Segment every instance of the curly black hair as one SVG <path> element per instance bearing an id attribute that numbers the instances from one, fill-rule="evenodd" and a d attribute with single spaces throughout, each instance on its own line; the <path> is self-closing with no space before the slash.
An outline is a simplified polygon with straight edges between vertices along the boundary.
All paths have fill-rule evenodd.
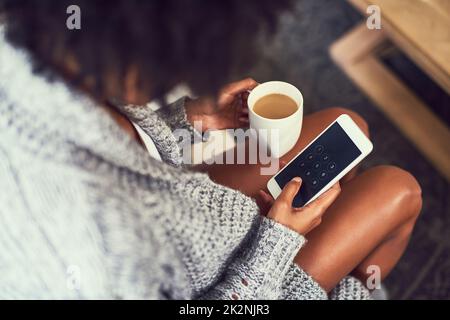
<path id="1" fill-rule="evenodd" d="M 0 16 L 5 25 L 6 37 L 15 46 L 26 49 L 30 54 L 38 70 L 44 70 L 62 76 L 60 67 L 69 54 L 75 59 L 81 73 L 77 80 L 90 79 L 95 85 L 95 94 L 104 98 L 106 91 L 106 81 L 112 77 L 119 83 L 131 66 L 138 70 L 140 89 L 145 90 L 153 97 L 161 97 L 178 83 L 186 83 L 196 94 L 213 94 L 234 75 L 245 73 L 257 56 L 256 43 L 260 35 L 274 33 L 280 12 L 289 8 L 290 0 L 120 0 L 0 0 Z M 69 5 L 78 5 L 81 10 L 81 30 L 70 30 L 65 26 L 68 15 L 66 11 Z"/>

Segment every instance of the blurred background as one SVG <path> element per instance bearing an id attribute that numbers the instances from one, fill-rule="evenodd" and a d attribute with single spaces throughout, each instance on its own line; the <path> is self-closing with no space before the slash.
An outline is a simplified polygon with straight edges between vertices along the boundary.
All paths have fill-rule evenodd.
<path id="1" fill-rule="evenodd" d="M 282 18 L 282 25 L 274 42 L 262 44 L 263 58 L 250 75 L 260 82 L 271 80 L 282 80 L 295 84 L 304 94 L 306 114 L 332 106 L 342 106 L 356 111 L 364 117 L 369 124 L 375 148 L 371 156 L 363 162 L 362 169 L 376 165 L 387 164 L 397 165 L 413 173 L 421 185 L 424 199 L 423 211 L 406 252 L 399 264 L 385 282 L 390 298 L 403 299 L 450 299 L 450 226 L 449 149 L 450 101 L 448 84 L 450 77 L 450 0 L 420 0 L 406 1 L 400 0 L 368 1 L 323 0 L 319 1 L 305 0 L 297 2 L 294 12 Z M 430 49 L 431 54 L 448 52 L 448 57 L 438 57 L 418 56 L 402 39 L 390 34 L 404 26 L 395 23 L 408 23 L 408 19 L 415 21 L 416 27 L 404 29 L 413 32 L 410 39 L 416 36 L 427 36 L 425 32 L 429 32 L 439 39 L 435 40 L 430 36 L 427 41 L 435 41 Z M 367 4 L 380 2 L 383 30 L 368 30 L 365 25 Z M 368 56 L 376 55 L 380 69 L 352 68 L 352 57 L 359 61 Z M 438 60 L 436 68 L 427 68 L 427 61 L 422 63 L 421 58 Z M 330 56 L 330 48 L 333 44 L 334 61 Z M 359 27 L 364 22 L 364 31 Z"/>

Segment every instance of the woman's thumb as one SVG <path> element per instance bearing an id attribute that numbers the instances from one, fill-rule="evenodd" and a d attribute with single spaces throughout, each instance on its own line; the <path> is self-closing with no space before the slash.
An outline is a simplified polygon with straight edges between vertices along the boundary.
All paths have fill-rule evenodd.
<path id="1" fill-rule="evenodd" d="M 290 182 L 286 184 L 281 193 L 279 197 L 280 200 L 280 197 L 282 201 L 286 201 L 287 202 L 291 205 L 300 188 L 302 181 L 300 177 L 294 177 Z"/>

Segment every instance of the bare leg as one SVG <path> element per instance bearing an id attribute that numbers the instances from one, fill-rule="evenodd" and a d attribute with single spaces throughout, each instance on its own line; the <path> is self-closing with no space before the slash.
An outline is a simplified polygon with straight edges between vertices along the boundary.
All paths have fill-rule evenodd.
<path id="1" fill-rule="evenodd" d="M 342 191 L 339 197 L 324 214 L 322 224 L 307 235 L 308 243 L 299 253 L 294 261 L 313 277 L 325 289 L 329 291 L 345 276 L 352 273 L 363 281 L 367 278 L 367 267 L 374 264 L 381 269 L 381 280 L 389 273 L 398 261 L 406 248 L 408 241 L 421 207 L 421 193 L 420 188 L 415 179 L 408 173 L 395 167 L 383 166 L 368 170 L 342 186 Z"/>

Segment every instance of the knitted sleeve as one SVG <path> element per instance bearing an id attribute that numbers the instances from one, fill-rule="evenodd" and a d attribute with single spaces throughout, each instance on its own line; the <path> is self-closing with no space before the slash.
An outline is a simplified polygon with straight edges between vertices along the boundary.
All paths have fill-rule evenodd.
<path id="1" fill-rule="evenodd" d="M 292 263 L 283 281 L 282 292 L 280 298 L 286 300 L 311 300 L 315 299 L 346 300 L 368 300 L 372 299 L 370 292 L 359 280 L 351 276 L 348 276 L 341 280 L 335 288 L 328 295 L 312 277 L 294 263 Z"/>
<path id="2" fill-rule="evenodd" d="M 169 127 L 173 131 L 180 129 L 185 129 L 191 134 L 192 138 L 202 141 L 203 138 L 201 132 L 192 126 L 192 124 L 188 121 L 185 107 L 190 98 L 186 96 L 180 98 L 176 101 L 161 108 L 156 111 L 156 113 Z"/>
<path id="3" fill-rule="evenodd" d="M 280 298 L 284 300 L 311 300 L 320 299 L 324 300 L 328 299 L 327 293 L 320 286 L 313 278 L 302 269 L 298 267 L 295 263 L 292 263 L 289 268 L 288 272 L 283 280 L 282 288 L 282 292 Z"/>
<path id="4" fill-rule="evenodd" d="M 329 297 L 332 300 L 371 300 L 373 299 L 370 292 L 364 285 L 361 281 L 356 278 L 352 276 L 347 276 L 341 280 L 335 288 L 330 292 Z"/>
<path id="5" fill-rule="evenodd" d="M 190 162 L 191 159 L 192 143 L 202 142 L 202 134 L 198 131 L 188 122 L 185 110 L 185 104 L 189 97 L 182 97 L 173 103 L 154 111 L 147 105 L 118 105 L 117 108 L 136 124 L 151 138 L 159 152 L 163 161 L 177 167 Z"/>
<path id="6" fill-rule="evenodd" d="M 282 282 L 295 256 L 298 252 L 305 242 L 305 238 L 301 235 L 268 218 L 263 217 L 260 226 L 253 236 L 251 244 L 237 254 L 234 260 L 229 266 L 224 275 L 201 299 L 243 299 L 247 300 L 254 299 L 278 299 L 281 293 Z"/>

